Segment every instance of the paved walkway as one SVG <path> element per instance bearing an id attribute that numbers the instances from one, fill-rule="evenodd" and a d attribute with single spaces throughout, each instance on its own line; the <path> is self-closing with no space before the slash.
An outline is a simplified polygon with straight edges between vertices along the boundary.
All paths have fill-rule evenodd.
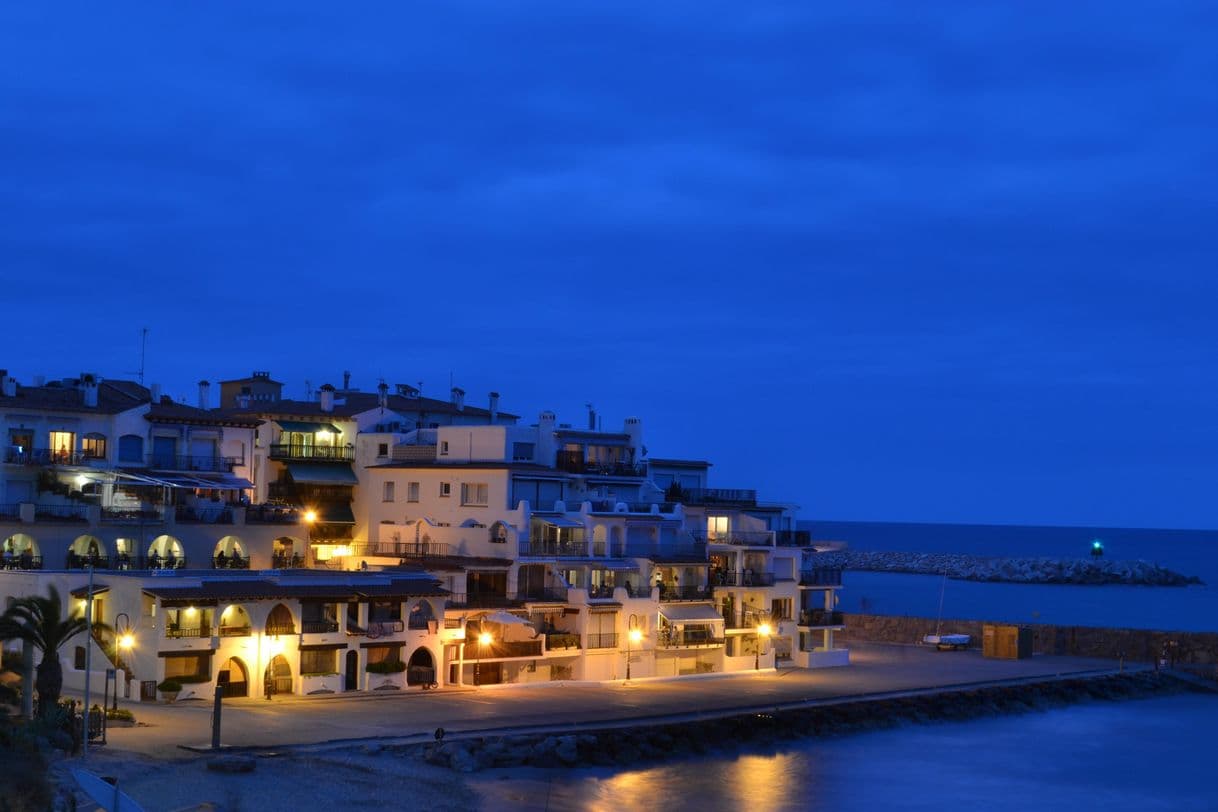
<path id="1" fill-rule="evenodd" d="M 631 721 L 707 717 L 735 710 L 864 698 L 870 695 L 936 690 L 969 685 L 1114 671 L 1115 663 L 1105 660 L 1045 656 L 1019 661 L 986 660 L 976 652 L 944 652 L 905 646 L 864 645 L 851 650 L 852 664 L 844 668 L 750 672 L 686 680 L 641 680 L 628 685 L 569 683 L 442 690 L 386 695 L 341 695 L 326 698 L 292 697 L 224 701 L 222 743 L 229 746 L 286 747 L 371 738 L 406 739 L 416 736 L 429 739 L 438 726 L 449 732 L 562 728 L 569 725 L 611 724 Z M 210 742 L 211 704 L 193 701 L 170 705 L 119 702 L 133 711 L 145 727 L 111 728 L 109 749 L 124 749 L 167 758 L 183 756 L 182 746 L 207 746 Z"/>

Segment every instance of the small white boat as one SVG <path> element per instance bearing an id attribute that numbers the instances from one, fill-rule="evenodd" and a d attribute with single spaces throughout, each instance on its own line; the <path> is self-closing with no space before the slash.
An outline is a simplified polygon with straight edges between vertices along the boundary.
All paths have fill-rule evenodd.
<path id="1" fill-rule="evenodd" d="M 935 646 L 940 651 L 967 649 L 971 641 L 971 636 L 966 634 L 929 634 L 924 636 L 923 640 L 923 644 Z"/>

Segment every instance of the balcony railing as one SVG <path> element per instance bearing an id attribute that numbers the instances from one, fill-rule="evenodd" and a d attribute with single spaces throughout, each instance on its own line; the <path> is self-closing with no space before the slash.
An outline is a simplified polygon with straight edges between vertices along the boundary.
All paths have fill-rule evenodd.
<path id="1" fill-rule="evenodd" d="M 650 557 L 654 558 L 705 561 L 707 553 L 706 543 L 698 541 L 690 543 L 665 543 L 656 545 L 642 542 L 631 542 L 626 544 L 623 553 L 625 557 Z"/>
<path id="2" fill-rule="evenodd" d="M 43 561 L 41 555 L 33 555 L 26 553 L 15 555 L 6 555 L 0 562 L 0 566 L 7 570 L 41 570 L 43 566 Z"/>
<path id="3" fill-rule="evenodd" d="M 267 622 L 264 632 L 267 635 L 292 635 L 296 634 L 296 629 L 294 623 L 273 623 Z"/>
<path id="4" fill-rule="evenodd" d="M 420 559 L 446 557 L 452 555 L 449 544 L 438 542 L 403 542 L 382 541 L 378 542 L 352 545 L 353 555 L 362 556 L 374 555 L 412 559 Z"/>
<path id="5" fill-rule="evenodd" d="M 136 560 L 140 569 L 153 570 L 170 570 L 185 569 L 187 565 L 187 560 L 185 556 L 171 556 L 166 557 L 154 556 L 140 557 Z M 131 566 L 124 566 L 124 557 L 119 556 L 119 569 L 127 569 Z"/>
<path id="6" fill-rule="evenodd" d="M 714 586 L 733 587 L 761 587 L 772 586 L 775 582 L 775 577 L 773 573 L 761 572 L 747 570 L 740 572 L 726 572 L 722 571 L 712 572 L 711 579 Z"/>
<path id="7" fill-rule="evenodd" d="M 218 627 L 218 633 L 220 637 L 246 637 L 252 635 L 252 628 L 248 625 L 236 626 L 228 625 L 230 626 L 222 625 Z"/>
<path id="8" fill-rule="evenodd" d="M 383 620 L 371 620 L 365 633 L 370 637 L 381 637 L 400 633 L 405 630 L 405 623 L 400 619 L 385 619 Z"/>
<path id="9" fill-rule="evenodd" d="M 110 569 L 112 565 L 112 557 L 99 555 L 85 556 L 79 555 L 73 552 L 69 551 L 66 557 L 65 568 L 69 570 L 83 570 L 88 569 L 90 565 L 95 569 Z"/>
<path id="10" fill-rule="evenodd" d="M 307 460 L 352 462 L 355 457 L 354 448 L 350 446 L 310 446 L 291 444 L 272 444 L 269 449 L 270 458 L 276 460 Z"/>
<path id="11" fill-rule="evenodd" d="M 755 507 L 757 500 L 756 489 L 738 489 L 704 488 L 683 490 L 681 501 L 687 504 L 708 505 L 727 505 L 734 506 Z"/>
<path id="12" fill-rule="evenodd" d="M 559 451 L 556 455 L 555 467 L 569 473 L 614 476 L 644 476 L 645 472 L 643 467 L 629 462 L 621 461 L 607 461 L 587 460 L 583 451 Z"/>
<path id="13" fill-rule="evenodd" d="M 339 625 L 337 621 L 333 620 L 304 620 L 301 625 L 303 634 L 317 634 L 336 633 L 339 629 Z"/>
<path id="14" fill-rule="evenodd" d="M 126 524 L 156 523 L 163 520 L 163 509 L 159 506 L 146 506 L 139 508 L 102 508 L 100 518 L 103 523 Z"/>
<path id="15" fill-rule="evenodd" d="M 545 638 L 545 650 L 579 649 L 581 644 L 580 635 L 573 633 L 564 633 L 560 632 L 547 634 Z"/>
<path id="16" fill-rule="evenodd" d="M 817 567 L 800 571 L 800 586 L 840 586 L 842 582 L 842 569 L 834 567 Z"/>
<path id="17" fill-rule="evenodd" d="M 526 602 L 558 602 L 565 603 L 568 598 L 568 589 L 561 587 L 546 587 L 544 588 L 531 588 L 519 590 L 517 593 L 518 600 Z"/>
<path id="18" fill-rule="evenodd" d="M 746 609 L 737 614 L 729 613 L 724 613 L 725 627 L 731 629 L 755 629 L 764 623 L 773 624 L 773 619 L 770 613 Z"/>
<path id="19" fill-rule="evenodd" d="M 104 458 L 76 451 L 56 451 L 49 449 L 27 449 L 7 448 L 4 454 L 4 461 L 9 464 L 28 465 L 86 465 L 94 461 L 100 461 L 104 463 Z"/>
<path id="20" fill-rule="evenodd" d="M 220 524 L 233 524 L 233 513 L 231 509 L 226 507 L 213 507 L 197 508 L 179 504 L 175 509 L 175 519 L 181 523 Z"/>
<path id="21" fill-rule="evenodd" d="M 0 521 L 17 520 L 20 515 L 20 505 L 15 504 L 0 504 Z"/>
<path id="22" fill-rule="evenodd" d="M 800 530 L 780 530 L 775 532 L 775 542 L 777 546 L 792 547 L 809 547 L 812 543 L 812 536 L 810 531 Z"/>
<path id="23" fill-rule="evenodd" d="M 739 546 L 762 547 L 774 547 L 774 531 L 732 531 L 730 532 L 717 534 L 713 537 L 707 537 L 706 542 L 710 544 Z"/>
<path id="24" fill-rule="evenodd" d="M 278 524 L 298 524 L 301 520 L 301 511 L 298 507 L 281 505 L 253 505 L 246 508 L 245 523 Z"/>
<path id="25" fill-rule="evenodd" d="M 585 635 L 587 649 L 608 649 L 617 648 L 618 633 L 597 633 Z"/>
<path id="26" fill-rule="evenodd" d="M 302 555 L 297 552 L 292 554 L 272 554 L 271 564 L 273 569 L 298 569 L 304 567 L 304 559 Z"/>
<path id="27" fill-rule="evenodd" d="M 171 471 L 230 472 L 235 466 L 243 464 L 243 458 L 231 456 L 159 454 L 154 452 L 147 458 L 149 466 L 156 469 Z M 119 465 L 130 465 L 130 462 L 120 462 Z"/>
<path id="28" fill-rule="evenodd" d="M 231 556 L 215 557 L 212 560 L 212 569 L 249 569 L 250 565 L 250 558 L 236 555 Z"/>
<path id="29" fill-rule="evenodd" d="M 521 542 L 519 546 L 519 555 L 533 557 L 588 557 L 588 545 L 585 540 L 578 541 L 539 541 Z"/>
<path id="30" fill-rule="evenodd" d="M 35 521 L 73 522 L 88 522 L 88 505 L 55 505 L 35 504 Z"/>
<path id="31" fill-rule="evenodd" d="M 165 634 L 166 638 L 201 638 L 211 636 L 211 628 L 208 624 L 194 627 L 179 627 L 171 625 L 166 627 Z"/>
<path id="32" fill-rule="evenodd" d="M 498 608 L 514 606 L 520 604 L 514 595 L 487 593 L 458 593 L 454 592 L 447 597 L 447 606 L 455 608 Z"/>
<path id="33" fill-rule="evenodd" d="M 711 600 L 712 596 L 710 587 L 702 585 L 673 586 L 661 585 L 660 602 L 699 601 Z"/>
<path id="34" fill-rule="evenodd" d="M 477 642 L 476 637 L 472 645 L 467 642 L 466 647 L 466 661 L 473 659 L 479 659 L 483 660 L 524 657 L 535 657 L 543 655 L 543 640 L 509 642 L 505 641 L 495 641 L 486 645 Z"/>
<path id="35" fill-rule="evenodd" d="M 800 612 L 798 625 L 809 627 L 828 627 L 844 625 L 844 615 L 840 610 L 812 609 Z"/>
<path id="36" fill-rule="evenodd" d="M 712 627 L 687 626 L 681 631 L 666 629 L 661 630 L 657 638 L 657 646 L 661 648 L 707 647 L 723 645 L 724 641 L 723 637 L 716 636 Z"/>

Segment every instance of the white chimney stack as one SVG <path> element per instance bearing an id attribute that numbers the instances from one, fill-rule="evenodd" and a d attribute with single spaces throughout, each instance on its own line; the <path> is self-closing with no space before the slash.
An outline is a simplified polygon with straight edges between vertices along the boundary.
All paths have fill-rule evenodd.
<path id="1" fill-rule="evenodd" d="M 458 412 L 463 411 L 464 407 L 464 399 L 465 391 L 457 387 L 453 387 L 451 390 L 451 401 L 453 405 Z"/>
<path id="2" fill-rule="evenodd" d="M 80 384 L 83 394 L 84 406 L 92 408 L 97 407 L 98 403 L 98 383 L 95 375 L 88 373 L 82 373 L 80 379 Z"/>
<path id="3" fill-rule="evenodd" d="M 0 393 L 5 397 L 16 397 L 17 383 L 15 378 L 9 375 L 7 370 L 0 370 Z"/>
<path id="4" fill-rule="evenodd" d="M 382 380 L 378 386 L 378 398 L 379 406 L 383 411 L 388 407 L 388 398 L 389 386 Z"/>
<path id="5" fill-rule="evenodd" d="M 319 401 L 321 410 L 328 413 L 333 411 L 335 398 L 335 388 L 328 383 L 321 386 L 319 392 Z"/>
<path id="6" fill-rule="evenodd" d="M 489 411 L 490 415 L 489 420 L 491 424 L 495 424 L 498 418 L 499 398 L 500 396 L 498 392 L 491 392 L 489 396 Z"/>
<path id="7" fill-rule="evenodd" d="M 537 461 L 542 465 L 552 466 L 556 465 L 557 439 L 555 431 L 556 425 L 556 416 L 554 412 L 548 410 L 541 412 L 539 418 L 537 448 Z"/>
<path id="8" fill-rule="evenodd" d="M 635 463 L 640 462 L 645 455 L 643 443 L 643 431 L 642 420 L 637 417 L 627 417 L 624 422 L 624 432 L 629 436 L 628 445 L 633 451 L 633 458 Z"/>
<path id="9" fill-rule="evenodd" d="M 201 380 L 198 385 L 198 408 L 206 411 L 209 407 L 209 397 L 210 383 L 206 380 Z"/>
<path id="10" fill-rule="evenodd" d="M 161 396 L 161 388 L 160 384 L 154 383 L 150 385 L 150 399 L 152 404 L 156 404 L 160 402 Z"/>

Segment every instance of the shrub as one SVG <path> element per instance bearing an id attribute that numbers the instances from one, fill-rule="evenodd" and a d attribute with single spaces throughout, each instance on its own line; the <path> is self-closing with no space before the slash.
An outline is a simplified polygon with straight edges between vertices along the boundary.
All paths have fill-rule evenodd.
<path id="1" fill-rule="evenodd" d="M 172 678 L 182 685 L 204 683 L 211 681 L 211 677 L 207 675 L 185 675 Z"/>
<path id="2" fill-rule="evenodd" d="M 405 662 L 398 660 L 387 660 L 368 664 L 365 670 L 369 673 L 378 674 L 385 674 L 400 673 L 406 670 L 406 666 Z"/>
<path id="3" fill-rule="evenodd" d="M 157 690 L 164 693 L 176 693 L 182 691 L 182 683 L 175 679 L 166 679 L 157 685 Z"/>
<path id="4" fill-rule="evenodd" d="M 109 708 L 106 712 L 107 719 L 112 720 L 134 722 L 135 720 L 134 714 L 130 710 L 122 709 Z"/>

